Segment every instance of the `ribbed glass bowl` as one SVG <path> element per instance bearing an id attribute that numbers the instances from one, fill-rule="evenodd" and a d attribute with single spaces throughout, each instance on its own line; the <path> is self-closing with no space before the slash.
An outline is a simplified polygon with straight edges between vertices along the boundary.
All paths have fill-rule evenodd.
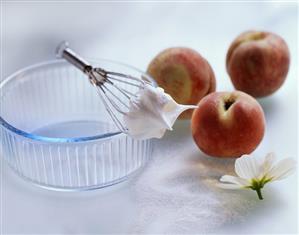
<path id="1" fill-rule="evenodd" d="M 1 143 L 1 154 L 13 170 L 23 178 L 48 189 L 73 191 L 94 189 L 118 183 L 127 178 L 143 166 L 150 158 L 152 151 L 152 140 L 135 140 L 118 131 L 104 107 L 96 91 L 89 82 L 87 76 L 64 61 L 56 60 L 35 65 L 17 72 L 1 83 L 0 88 L 0 100 L 1 104 L 0 117 Z M 105 60 L 95 60 L 92 64 L 108 70 L 116 71 L 138 77 L 144 76 L 153 81 L 145 74 L 132 67 L 118 63 Z M 125 87 L 133 92 L 134 86 Z"/>

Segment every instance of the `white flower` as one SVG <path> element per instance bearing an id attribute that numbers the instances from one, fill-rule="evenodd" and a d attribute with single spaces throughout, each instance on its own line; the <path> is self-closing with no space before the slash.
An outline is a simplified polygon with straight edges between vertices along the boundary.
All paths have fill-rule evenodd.
<path id="1" fill-rule="evenodd" d="M 274 164 L 275 158 L 274 153 L 268 153 L 262 161 L 258 159 L 253 156 L 248 155 L 244 155 L 235 161 L 235 171 L 238 176 L 225 175 L 220 178 L 220 181 L 225 183 L 219 183 L 218 186 L 222 188 L 229 189 L 251 189 L 256 191 L 258 195 L 259 199 L 263 199 L 261 191 L 265 184 L 274 181 L 283 179 L 293 173 L 296 167 L 296 161 L 291 158 L 287 158 L 279 161 L 278 163 Z"/>

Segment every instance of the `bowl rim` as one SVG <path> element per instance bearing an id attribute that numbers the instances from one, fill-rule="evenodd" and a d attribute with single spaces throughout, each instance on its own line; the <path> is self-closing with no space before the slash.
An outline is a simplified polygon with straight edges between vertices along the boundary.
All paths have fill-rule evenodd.
<path id="1" fill-rule="evenodd" d="M 10 124 L 0 115 L 0 125 L 12 132 L 23 137 L 36 141 L 55 143 L 74 143 L 90 141 L 102 139 L 106 139 L 115 136 L 119 136 L 126 134 L 120 131 L 108 133 L 97 135 L 82 137 L 73 137 L 69 138 L 61 137 L 49 137 L 30 133 L 17 128 Z M 47 65 L 60 64 L 69 64 L 63 59 L 55 59 L 53 60 L 49 60 L 37 63 L 23 68 L 18 70 L 10 75 L 6 78 L 0 83 L 0 101 L 2 98 L 1 91 L 6 84 L 10 82 L 14 79 L 18 79 L 18 76 L 26 72 L 30 72 L 30 71 Z M 155 87 L 157 83 L 148 74 L 133 66 L 120 62 L 112 60 L 99 58 L 95 58 L 87 57 L 91 62 L 96 62 L 100 61 L 117 64 L 130 68 L 144 75 L 152 82 Z"/>

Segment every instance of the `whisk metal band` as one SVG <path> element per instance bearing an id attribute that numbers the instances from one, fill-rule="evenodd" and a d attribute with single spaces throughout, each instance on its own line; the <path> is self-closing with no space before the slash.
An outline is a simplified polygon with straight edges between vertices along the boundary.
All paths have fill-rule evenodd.
<path id="1" fill-rule="evenodd" d="M 89 63 L 79 56 L 73 51 L 69 48 L 68 48 L 63 51 L 62 57 L 68 61 L 76 67 L 85 73 L 89 73 L 92 69 L 92 67 Z"/>
<path id="2" fill-rule="evenodd" d="M 57 47 L 56 54 L 57 52 L 57 57 L 66 59 L 66 60 L 79 69 L 85 73 L 87 73 L 87 74 L 92 70 L 92 66 L 88 62 L 78 55 L 71 49 L 68 47 L 68 43 L 64 41 L 65 42 L 59 43 L 61 44 Z"/>

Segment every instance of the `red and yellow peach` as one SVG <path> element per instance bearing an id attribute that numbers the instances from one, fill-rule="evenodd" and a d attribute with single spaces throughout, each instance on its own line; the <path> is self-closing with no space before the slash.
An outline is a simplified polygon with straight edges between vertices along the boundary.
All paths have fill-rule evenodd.
<path id="1" fill-rule="evenodd" d="M 244 154 L 249 154 L 257 147 L 263 138 L 265 127 L 265 120 L 263 110 L 257 101 L 253 97 L 243 92 L 235 91 L 233 92 L 215 92 L 208 95 L 199 102 L 198 107 L 193 113 L 191 123 L 192 134 L 195 142 L 202 151 L 210 156 L 221 157 L 239 157 Z"/>
<path id="2" fill-rule="evenodd" d="M 212 69 L 208 62 L 196 51 L 188 48 L 180 47 L 173 48 L 170 48 L 163 51 L 156 56 L 148 66 L 147 73 L 153 77 L 159 86 L 163 88 L 165 92 L 171 95 L 177 103 L 184 104 L 196 104 L 206 95 L 214 91 L 215 91 L 216 85 L 215 77 Z M 180 119 L 190 119 L 193 110 L 188 110 L 180 115 Z"/>
<path id="3" fill-rule="evenodd" d="M 273 33 L 260 31 L 247 31 L 238 36 L 231 44 L 226 57 L 226 66 L 228 73 L 235 88 L 245 92 L 255 97 L 262 97 L 267 96 L 273 93 L 281 87 L 285 80 L 288 72 L 290 61 L 289 49 L 285 41 L 279 36 Z"/>

